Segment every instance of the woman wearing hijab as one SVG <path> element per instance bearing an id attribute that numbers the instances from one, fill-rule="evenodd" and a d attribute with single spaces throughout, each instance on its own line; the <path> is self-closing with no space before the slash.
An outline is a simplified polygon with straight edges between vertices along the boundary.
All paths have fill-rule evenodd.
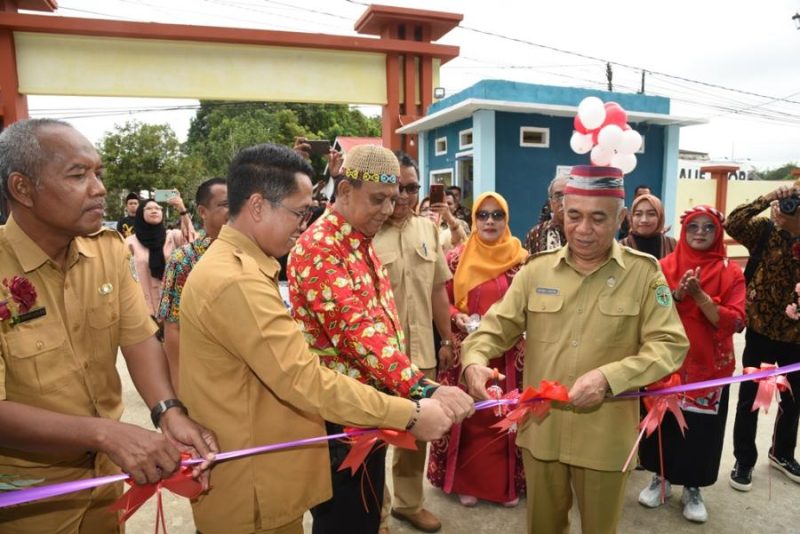
<path id="1" fill-rule="evenodd" d="M 732 376 L 735 365 L 733 334 L 743 329 L 745 317 L 745 283 L 741 268 L 726 257 L 723 242 L 723 214 L 708 206 L 698 206 L 685 212 L 681 218 L 682 225 L 680 239 L 675 250 L 660 262 L 691 346 L 679 372 L 682 384 Z M 681 410 L 688 426 L 684 438 L 673 415 L 665 416 L 661 429 L 665 497 L 671 495 L 671 484 L 684 485 L 682 496 L 683 514 L 690 521 L 703 522 L 707 521 L 707 512 L 699 489 L 714 484 L 718 475 L 728 407 L 728 386 L 685 393 L 680 402 Z M 643 441 L 640 451 L 640 463 L 655 474 L 649 486 L 639 494 L 639 503 L 653 509 L 661 504 L 661 467 L 658 436 L 654 434 Z"/>
<path id="2" fill-rule="evenodd" d="M 454 338 L 454 362 L 452 367 L 441 371 L 438 378 L 441 384 L 458 385 L 461 372 L 460 357 L 461 342 L 466 338 L 469 316 L 473 314 L 484 315 L 495 302 L 502 298 L 527 255 L 519 240 L 511 235 L 508 225 L 508 204 L 498 193 L 483 193 L 474 204 L 472 214 L 473 232 L 464 244 L 451 250 L 447 255 L 448 264 L 455 277 L 448 282 Z M 432 444 L 428 475 L 431 482 L 448 493 L 457 493 L 463 506 L 474 506 L 479 499 L 515 506 L 525 486 L 521 460 L 515 444 L 515 434 L 500 436 L 491 426 L 502 419 L 490 410 L 481 410 L 458 425 L 454 425 L 448 436 Z M 521 339 L 515 346 L 489 363 L 507 378 L 496 382 L 505 393 L 521 386 L 525 342 Z"/>
<path id="3" fill-rule="evenodd" d="M 133 256 L 134 266 L 148 306 L 154 317 L 161 300 L 162 281 L 166 262 L 173 250 L 186 243 L 181 230 L 167 230 L 164 224 L 162 207 L 151 198 L 142 202 L 137 210 L 134 222 L 134 234 L 125 239 Z"/>
<path id="4" fill-rule="evenodd" d="M 657 259 L 661 259 L 674 250 L 676 245 L 675 239 L 665 235 L 665 228 L 664 211 L 661 201 L 655 196 L 648 194 L 642 194 L 633 201 L 630 212 L 630 234 L 620 241 L 621 244 L 651 255 Z"/>

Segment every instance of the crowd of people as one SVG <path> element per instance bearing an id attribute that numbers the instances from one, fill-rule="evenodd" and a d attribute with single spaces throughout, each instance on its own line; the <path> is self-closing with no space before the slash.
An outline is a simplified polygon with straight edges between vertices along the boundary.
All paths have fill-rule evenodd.
<path id="1" fill-rule="evenodd" d="M 302 515 L 310 509 L 314 533 L 388 533 L 390 516 L 426 533 L 440 531 L 443 522 L 424 505 L 424 479 L 470 508 L 481 500 L 512 508 L 526 496 L 528 532 L 569 532 L 569 510 L 576 499 L 584 532 L 616 532 L 629 473 L 622 470 L 649 402 L 611 398 L 626 391 L 727 377 L 734 373 L 733 335 L 747 327 L 743 366 L 800 362 L 800 331 L 783 310 L 800 278 L 800 214 L 779 208 L 783 199 L 800 196 L 799 184 L 780 188 L 735 209 L 728 217 L 709 206 L 694 206 L 682 215 L 678 240 L 668 236 L 662 203 L 648 188 L 637 188 L 628 211 L 622 172 L 611 167 L 577 166 L 548 185 L 547 217 L 529 230 L 524 244 L 510 233 L 508 202 L 497 192 L 483 192 L 467 208 L 458 187 L 447 189 L 442 203 L 422 198 L 418 164 L 406 154 L 367 144 L 329 157 L 336 190 L 329 202 L 314 186 L 303 139 L 290 148 L 265 143 L 244 149 L 232 160 L 227 177 L 210 178 L 199 186 L 194 202 L 203 227 L 198 235 L 180 194 L 166 200 L 179 214 L 179 229 L 167 230 L 161 204 L 131 193 L 116 232 L 101 229 L 106 197 L 99 157 L 87 139 L 65 122 L 36 118 L 15 123 L 0 134 L 0 179 L 12 213 L 0 231 L 0 262 L 4 299 L 0 311 L 0 474 L 55 483 L 126 471 L 141 485 L 172 476 L 184 452 L 204 459 L 192 471 L 207 491 L 191 503 L 198 532 L 303 533 Z M 717 481 L 728 407 L 728 385 L 686 393 L 679 402 L 687 429 L 668 413 L 659 434 L 641 441 L 640 464 L 654 475 L 638 497 L 642 506 L 657 508 L 681 484 L 684 517 L 698 523 L 709 519 L 701 490 Z M 105 510 L 123 491 L 119 483 L 0 511 L 1 532 L 121 532 L 117 516 Z M 395 448 L 387 470 L 386 448 L 376 444 L 355 472 L 341 469 L 352 443 L 341 439 L 213 464 L 216 452 L 343 433 L 349 425 L 409 431 L 417 440 L 417 451 Z M 503 436 L 494 427 L 506 414 L 501 410 L 475 410 L 474 400 L 495 399 L 547 379 L 565 385 L 570 401 L 554 403 L 547 417 L 526 419 Z M 741 384 L 734 426 L 733 489 L 749 491 L 756 458 L 755 435 L 758 413 L 751 410 L 758 385 Z M 784 391 L 769 460 L 772 466 L 800 484 L 800 467 L 794 459 L 799 411 L 793 395 Z M 159 432 L 120 423 L 122 390 L 114 362 L 119 349 Z M 724 231 L 752 253 L 746 272 L 726 256 Z M 280 291 L 282 264 L 288 285 L 288 308 Z M 787 379 L 799 392 L 798 373 Z"/>

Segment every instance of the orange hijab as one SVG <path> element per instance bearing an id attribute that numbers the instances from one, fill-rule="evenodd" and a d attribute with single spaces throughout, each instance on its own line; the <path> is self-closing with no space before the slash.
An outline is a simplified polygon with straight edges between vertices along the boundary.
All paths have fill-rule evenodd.
<path id="1" fill-rule="evenodd" d="M 458 266 L 454 274 L 453 282 L 455 305 L 461 312 L 466 312 L 468 296 L 470 290 L 489 280 L 493 279 L 512 268 L 522 263 L 527 257 L 527 251 L 523 248 L 519 239 L 511 235 L 509 228 L 509 212 L 506 200 L 496 192 L 488 192 L 480 195 L 473 204 L 472 215 L 472 231 L 464 246 Z M 482 203 L 490 197 L 496 200 L 506 215 L 506 224 L 503 234 L 494 244 L 489 244 L 481 240 L 477 227 L 477 213 Z"/>

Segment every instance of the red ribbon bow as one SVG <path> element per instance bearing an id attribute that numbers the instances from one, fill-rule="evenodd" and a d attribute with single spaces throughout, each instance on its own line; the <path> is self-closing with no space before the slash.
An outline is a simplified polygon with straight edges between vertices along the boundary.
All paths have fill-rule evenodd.
<path id="1" fill-rule="evenodd" d="M 159 526 L 167 533 L 161 494 L 161 489 L 167 489 L 176 494 L 191 499 L 198 497 L 204 490 L 202 484 L 192 477 L 192 468 L 188 466 L 183 466 L 170 477 L 155 483 L 141 485 L 128 479 L 131 488 L 109 507 L 109 511 L 123 511 L 119 523 L 123 523 L 129 518 L 155 493 L 157 497 L 157 508 L 155 533 L 159 533 Z M 188 454 L 182 453 L 182 460 L 190 459 Z"/>
<path id="2" fill-rule="evenodd" d="M 766 415 L 773 399 L 779 396 L 779 392 L 788 391 L 792 392 L 791 387 L 785 375 L 775 375 L 768 377 L 754 379 L 758 384 L 758 389 L 752 406 L 751 411 L 756 411 L 760 408 L 764 409 Z M 743 369 L 743 374 L 748 374 L 777 368 L 775 364 L 762 363 L 759 368 L 751 367 L 747 367 Z"/>
<path id="3" fill-rule="evenodd" d="M 376 429 L 366 430 L 351 428 L 344 428 L 345 432 L 351 436 L 351 449 L 339 467 L 339 471 L 350 468 L 353 476 L 364 462 L 367 456 L 372 449 L 374 444 L 380 439 L 388 444 L 411 450 L 417 450 L 416 440 L 413 435 L 406 431 L 401 431 L 386 429 Z"/>
<path id="4" fill-rule="evenodd" d="M 678 423 L 681 432 L 685 435 L 685 430 L 688 426 L 679 405 L 679 394 L 666 394 L 653 397 L 645 397 L 644 402 L 645 406 L 648 410 L 647 414 L 642 420 L 640 424 L 640 429 L 645 430 L 647 438 L 660 426 L 667 411 L 672 412 Z M 647 391 L 658 391 L 656 390 L 680 386 L 681 380 L 678 374 L 673 374 L 666 378 L 661 380 L 647 387 Z"/>
<path id="5" fill-rule="evenodd" d="M 491 427 L 498 428 L 501 432 L 514 431 L 529 415 L 533 415 L 537 420 L 542 420 L 547 416 L 552 406 L 552 401 L 568 402 L 569 398 L 567 388 L 555 381 L 541 380 L 539 390 L 529 385 L 520 396 L 516 390 L 508 394 L 503 398 L 512 398 L 511 395 L 519 395 L 517 408 L 512 410 L 500 421 Z"/>

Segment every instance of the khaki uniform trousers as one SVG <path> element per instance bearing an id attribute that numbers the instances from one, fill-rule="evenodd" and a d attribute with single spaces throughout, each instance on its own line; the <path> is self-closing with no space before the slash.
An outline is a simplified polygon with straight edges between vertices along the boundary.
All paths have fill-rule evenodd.
<path id="1" fill-rule="evenodd" d="M 381 527 L 387 527 L 388 519 L 392 508 L 404 514 L 415 514 L 423 508 L 423 481 L 425 473 L 427 453 L 427 442 L 416 441 L 417 450 L 413 451 L 396 447 L 392 447 L 393 460 L 392 458 L 393 501 L 387 484 L 384 489 L 384 498 L 381 515 Z M 420 369 L 428 379 L 435 380 L 436 369 Z"/>
<path id="2" fill-rule="evenodd" d="M 573 466 L 556 461 L 540 461 L 533 457 L 528 450 L 521 448 L 527 487 L 527 533 L 532 534 L 569 534 L 569 512 L 572 505 L 573 491 L 578 503 L 583 534 L 611 534 L 616 533 L 623 506 L 624 494 L 628 473 L 596 470 Z"/>
<path id="3" fill-rule="evenodd" d="M 123 482 L 118 482 L 83 491 L 12 507 L 0 510 L 0 533 L 8 534 L 121 534 L 125 532 L 124 525 L 118 524 L 119 513 L 110 512 L 107 508 L 123 494 Z M 31 478 L 44 478 L 46 482 L 52 483 L 79 480 L 119 473 L 119 469 L 103 454 L 98 454 L 94 459 L 87 455 L 86 467 L 53 467 L 29 470 L 25 475 Z"/>

